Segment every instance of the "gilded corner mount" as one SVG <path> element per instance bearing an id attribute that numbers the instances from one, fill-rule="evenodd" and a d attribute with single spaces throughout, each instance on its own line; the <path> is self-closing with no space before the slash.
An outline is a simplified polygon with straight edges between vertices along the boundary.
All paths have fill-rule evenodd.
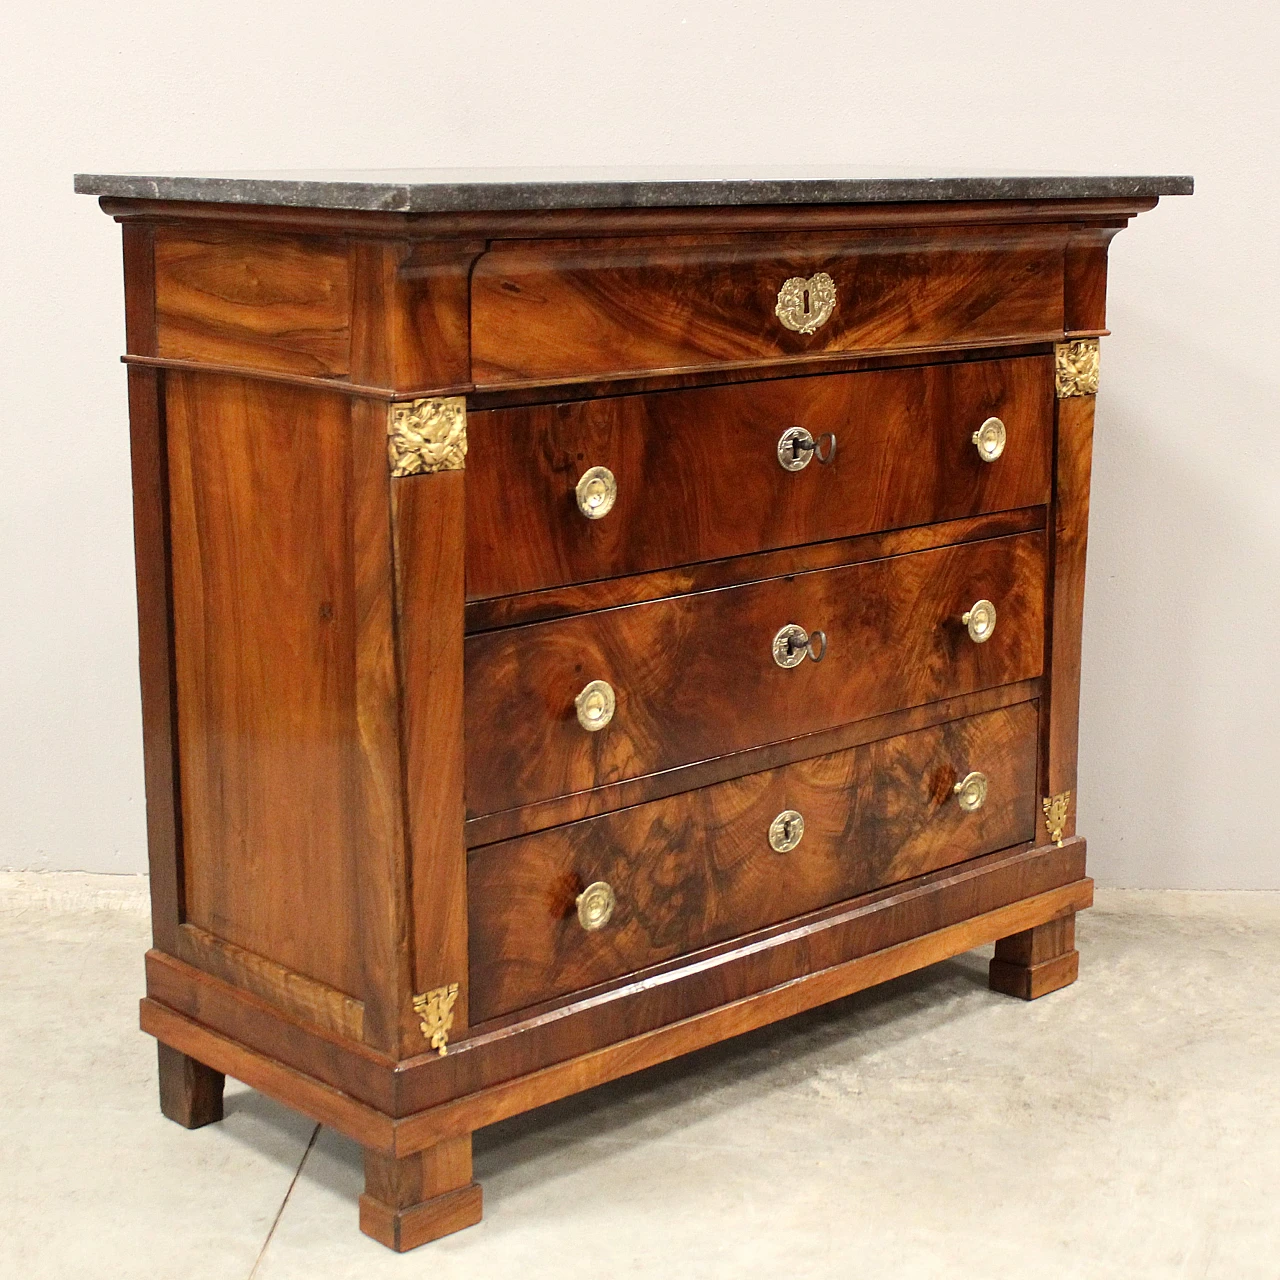
<path id="1" fill-rule="evenodd" d="M 392 476 L 406 476 L 464 469 L 467 448 L 465 397 L 440 397 L 393 403 L 390 408 L 388 449 Z"/>
<path id="2" fill-rule="evenodd" d="M 454 1009 L 459 993 L 459 983 L 452 983 L 413 998 L 414 1010 L 421 1020 L 421 1029 L 431 1048 L 437 1050 L 440 1056 L 446 1056 L 448 1036 L 454 1018 Z"/>
<path id="3" fill-rule="evenodd" d="M 1071 793 L 1069 790 L 1043 799 L 1042 804 L 1049 838 L 1059 846 L 1063 844 L 1063 829 L 1065 825 L 1069 807 Z"/>
<path id="4" fill-rule="evenodd" d="M 1058 398 L 1064 398 L 1097 395 L 1099 382 L 1100 346 L 1098 339 L 1084 339 L 1055 345 L 1055 365 L 1056 393 Z"/>

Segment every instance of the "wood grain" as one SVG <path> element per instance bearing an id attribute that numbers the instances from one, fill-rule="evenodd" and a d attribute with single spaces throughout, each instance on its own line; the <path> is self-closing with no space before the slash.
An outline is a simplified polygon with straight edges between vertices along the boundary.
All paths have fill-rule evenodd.
<path id="1" fill-rule="evenodd" d="M 1046 503 L 1051 481 L 1053 362 L 1042 357 L 768 382 L 470 414 L 468 422 L 470 465 L 466 514 L 468 598 L 502 596 L 704 561 Z M 780 434 L 793 426 L 837 438 L 835 458 L 791 473 L 778 464 Z M 608 515 L 592 521 L 578 510 L 574 491 L 581 474 L 590 466 L 607 466 L 618 480 L 618 499 Z M 993 463 L 982 462 L 971 438 L 992 415 L 1002 418 L 1010 435 L 1003 455 Z"/>
<path id="2" fill-rule="evenodd" d="M 801 762 L 485 848 L 472 855 L 468 872 L 472 1000 L 477 1019 L 488 1019 L 856 895 L 1032 838 L 1037 814 L 1036 707 L 1022 705 Z M 607 881 L 618 900 L 606 927 L 589 933 L 578 923 L 574 899 L 593 881 Z M 805 822 L 802 842 L 787 854 L 776 853 L 767 842 L 770 823 L 783 810 L 798 810 Z M 987 802 L 973 814 L 960 810 L 952 786 L 973 769 L 988 775 Z"/>
<path id="3" fill-rule="evenodd" d="M 1017 227 L 910 228 L 752 238 L 702 236 L 597 240 L 501 242 L 479 260 L 472 274 L 472 374 L 477 386 L 696 368 L 760 359 L 778 361 L 863 351 L 1038 339 L 1062 332 L 1065 227 L 1039 224 Z M 779 288 L 789 277 L 809 277 L 820 271 L 833 276 L 839 300 L 831 319 L 811 336 L 787 330 L 774 315 Z"/>
<path id="4" fill-rule="evenodd" d="M 223 1120 L 224 1075 L 162 1042 L 157 1042 L 160 1103 L 162 1114 L 187 1129 L 194 1129 Z"/>
<path id="5" fill-rule="evenodd" d="M 669 569 L 469 602 L 465 609 L 466 630 L 471 633 L 747 583 L 824 568 L 831 568 L 917 551 L 1046 528 L 1046 507 L 1039 506 L 876 533 L 680 566 Z"/>
<path id="6" fill-rule="evenodd" d="M 464 838 L 463 636 L 463 516 L 466 473 L 453 471 L 397 479 L 392 482 L 402 684 L 403 745 L 411 855 L 410 879 L 413 919 L 413 991 L 419 993 L 459 982 L 452 1035 L 460 1038 L 468 1024 L 466 870 Z M 423 1042 L 415 1025 L 418 1049 Z"/>
<path id="7" fill-rule="evenodd" d="M 915 938 L 810 970 L 797 981 L 787 981 L 637 1035 L 622 1037 L 595 1050 L 465 1092 L 442 1104 L 406 1111 L 400 1120 L 385 1116 L 315 1078 L 276 1061 L 224 1034 L 145 998 L 141 1005 L 143 1029 L 214 1064 L 219 1069 L 375 1150 L 401 1158 L 521 1112 L 757 1028 L 983 945 L 994 939 L 1088 907 L 1092 901 L 1092 881 L 1082 879 L 991 910 L 978 912 Z M 430 1064 L 443 1070 L 453 1056 Z"/>
<path id="8" fill-rule="evenodd" d="M 636 777 L 950 696 L 1037 676 L 1042 666 L 1044 601 L 1044 537 L 1033 533 L 946 548 L 472 636 L 466 643 L 467 809 L 474 816 Z M 790 623 L 827 632 L 828 648 L 824 661 L 783 670 L 772 659 L 772 639 L 780 627 Z M 578 723 L 573 699 L 590 680 L 606 680 L 615 690 L 618 709 L 607 728 L 590 734 Z M 959 618 L 980 597 L 994 601 L 1000 613 L 995 635 L 981 646 L 970 640 Z"/>
<path id="9" fill-rule="evenodd" d="M 477 1223 L 481 1218 L 482 1198 L 480 1186 L 472 1180 L 471 1135 L 467 1134 L 444 1140 L 440 1143 L 404 1157 L 367 1148 L 364 1154 L 365 1190 L 359 1201 L 361 1231 L 400 1253 Z"/>
<path id="10" fill-rule="evenodd" d="M 141 705 L 142 713 L 149 878 L 153 944 L 172 952 L 177 944 L 177 931 L 184 916 L 180 781 L 177 754 L 176 689 L 170 560 L 169 483 L 164 405 L 164 376 L 160 371 L 138 368 L 128 370 L 128 394 Z M 123 228 L 127 348 L 144 356 L 155 350 L 154 259 L 152 228 L 139 224 Z"/>
<path id="11" fill-rule="evenodd" d="M 468 849 L 603 813 L 856 746 L 1038 698 L 1041 682 L 1037 677 L 873 717 L 689 765 L 468 820 L 465 827 Z"/>
<path id="12" fill-rule="evenodd" d="M 168 374 L 166 378 L 171 486 L 172 567 L 187 919 L 207 932 L 358 1000 L 362 998 L 361 933 L 356 907 L 361 859 L 351 840 L 352 821 L 363 805 L 355 756 L 359 739 L 354 689 L 359 621 L 353 549 L 349 403 L 339 396 L 206 375 Z"/>
<path id="13" fill-rule="evenodd" d="M 143 1027 L 177 1048 L 295 1105 L 368 1146 L 390 1150 L 390 1138 L 370 1137 L 382 1117 L 402 1117 L 543 1069 L 776 987 L 796 988 L 810 974 L 1079 882 L 1084 875 L 1085 841 L 1073 836 L 1062 846 L 1022 846 L 981 857 L 677 958 L 521 1014 L 491 1021 L 451 1045 L 447 1058 L 428 1051 L 404 1062 L 290 1017 L 256 997 L 153 950 L 146 957 L 148 999 L 143 1004 Z M 290 1089 L 292 1076 L 269 1071 L 274 1063 L 324 1086 L 321 1113 L 219 1059 L 188 1031 L 193 1028 L 236 1043 L 265 1061 L 255 1068 Z M 1050 912 L 1038 919 L 1024 917 L 985 942 L 1062 914 Z M 163 1012 L 179 1020 L 180 1032 L 158 1024 Z M 1076 894 L 1074 910 L 1089 905 Z"/>
<path id="14" fill-rule="evenodd" d="M 1042 738 L 1044 787 L 1046 797 L 1068 791 L 1072 792 L 1063 832 L 1075 833 L 1080 686 L 1090 480 L 1095 397 L 1085 396 L 1057 400 L 1055 494 L 1050 542 L 1051 586 L 1051 623 L 1047 661 L 1050 693 L 1043 707 L 1046 723 Z"/>
<path id="15" fill-rule="evenodd" d="M 275 962 L 231 944 L 190 923 L 180 926 L 177 952 L 181 959 L 233 985 L 255 993 L 271 1004 L 301 1019 L 355 1040 L 363 1039 L 363 1006 L 360 1001 L 296 973 Z"/>
<path id="16" fill-rule="evenodd" d="M 156 300 L 159 356 L 199 360 L 335 377 L 348 373 L 351 317 L 351 282 L 346 250 L 341 240 L 280 235 L 247 235 L 232 230 L 162 227 L 156 230 Z"/>
<path id="17" fill-rule="evenodd" d="M 1027 1000 L 1032 1000 L 1073 983 L 1078 977 L 1079 955 L 1075 948 L 1075 915 L 1071 914 L 997 940 L 994 957 L 989 964 L 989 984 L 992 990 Z"/>

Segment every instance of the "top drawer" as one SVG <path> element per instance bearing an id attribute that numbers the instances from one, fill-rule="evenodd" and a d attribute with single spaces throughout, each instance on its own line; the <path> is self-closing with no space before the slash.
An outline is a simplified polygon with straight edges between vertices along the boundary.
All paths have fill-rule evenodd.
<path id="1" fill-rule="evenodd" d="M 1063 324 L 1065 231 L 1058 225 L 862 231 L 840 235 L 740 236 L 717 244 L 694 238 L 502 243 L 479 259 L 472 275 L 472 374 L 477 386 L 582 380 L 843 355 L 1061 338 Z"/>
<path id="2" fill-rule="evenodd" d="M 1053 388 L 1052 360 L 1048 356 L 800 378 L 473 413 L 468 420 L 467 522 L 467 595 L 481 599 L 1046 503 L 1050 495 Z M 835 453 L 826 464 L 811 458 L 801 470 L 785 470 L 779 459 L 779 441 L 791 427 L 835 436 Z M 607 468 L 617 488 L 613 507 L 601 518 L 586 518 L 574 491 L 589 468 Z M 990 417 L 999 417 L 1007 432 L 1003 450 L 995 461 L 984 461 L 972 436 Z"/>

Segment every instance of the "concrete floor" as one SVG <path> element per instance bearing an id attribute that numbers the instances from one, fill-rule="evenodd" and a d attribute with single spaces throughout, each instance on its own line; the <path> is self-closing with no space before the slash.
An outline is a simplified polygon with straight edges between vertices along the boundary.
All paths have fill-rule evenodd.
<path id="1" fill-rule="evenodd" d="M 0 1277 L 159 1280 L 322 1280 L 329 1277 L 507 1278 L 856 1277 L 860 1280 L 1191 1277 L 1280 1278 L 1280 894 L 1099 893 L 1099 905 L 1080 919 L 1081 982 L 1029 1006 L 986 991 L 984 953 L 974 953 L 790 1021 L 488 1129 L 476 1136 L 476 1170 L 486 1196 L 482 1225 L 401 1257 L 362 1237 L 355 1224 L 361 1165 L 356 1145 L 229 1081 L 225 1123 L 188 1134 L 156 1110 L 153 1042 L 135 1030 L 147 925 L 144 882 L 118 877 L 0 874 Z"/>

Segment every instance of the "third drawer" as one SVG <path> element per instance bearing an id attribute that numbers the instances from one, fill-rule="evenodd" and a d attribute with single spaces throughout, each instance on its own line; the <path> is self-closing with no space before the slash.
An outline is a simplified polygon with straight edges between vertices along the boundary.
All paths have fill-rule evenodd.
<path id="1" fill-rule="evenodd" d="M 481 633 L 467 638 L 465 653 L 466 793 L 468 816 L 478 816 L 690 764 L 874 716 L 1041 675 L 1044 649 L 1045 536 L 1039 530 Z M 778 665 L 774 638 L 787 625 L 826 636 L 820 662 L 806 656 L 794 666 Z M 976 640 L 964 618 L 983 600 L 994 606 L 994 628 Z"/>
<path id="2" fill-rule="evenodd" d="M 471 1014 L 476 1023 L 575 991 L 890 884 L 1032 839 L 1036 829 L 1037 704 L 1028 702 L 815 758 L 475 850 L 468 867 Z"/>

